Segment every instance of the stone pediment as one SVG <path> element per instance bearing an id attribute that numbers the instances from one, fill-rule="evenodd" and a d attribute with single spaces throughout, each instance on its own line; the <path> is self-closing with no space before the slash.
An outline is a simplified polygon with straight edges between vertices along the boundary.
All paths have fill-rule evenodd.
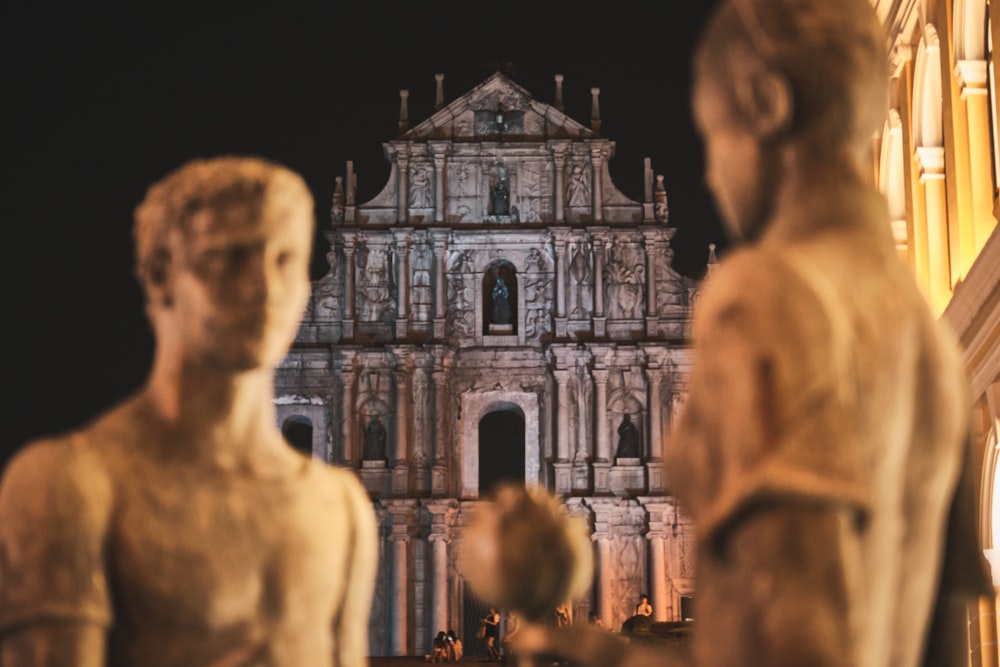
<path id="1" fill-rule="evenodd" d="M 597 134 L 571 118 L 554 106 L 534 100 L 531 93 L 503 74 L 498 72 L 422 122 L 402 134 L 398 139 L 414 141 L 437 139 L 457 141 L 471 141 L 504 138 L 525 141 L 543 141 L 547 139 L 581 139 L 596 138 Z"/>

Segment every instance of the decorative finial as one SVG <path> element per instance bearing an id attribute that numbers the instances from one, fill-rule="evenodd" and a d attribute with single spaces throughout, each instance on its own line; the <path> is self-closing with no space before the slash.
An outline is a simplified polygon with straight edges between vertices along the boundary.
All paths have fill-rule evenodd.
<path id="1" fill-rule="evenodd" d="M 716 255 L 716 243 L 709 243 L 709 255 L 707 265 L 707 270 L 710 272 L 714 271 L 718 263 Z"/>
<path id="2" fill-rule="evenodd" d="M 554 105 L 558 110 L 563 111 L 564 107 L 563 102 L 563 91 L 562 84 L 565 77 L 561 74 L 555 74 L 554 78 L 555 80 L 555 90 Z"/>
<path id="3" fill-rule="evenodd" d="M 407 102 L 409 91 L 405 89 L 401 89 L 399 92 L 400 98 L 400 109 L 398 125 L 400 134 L 406 131 L 408 127 L 408 107 Z"/>
<path id="4" fill-rule="evenodd" d="M 599 107 L 599 99 L 600 89 L 597 87 L 592 87 L 591 90 L 592 99 L 591 120 L 591 127 L 593 131 L 599 133 L 600 131 L 601 123 Z"/>
<path id="5" fill-rule="evenodd" d="M 656 183 L 654 193 L 654 216 L 657 221 L 661 223 L 667 222 L 669 215 L 667 193 L 664 184 L 664 175 L 656 175 Z"/>
<path id="6" fill-rule="evenodd" d="M 335 176 L 335 190 L 333 196 L 331 215 L 331 221 L 334 226 L 340 225 L 344 220 L 344 215 L 345 195 L 342 176 Z"/>
<path id="7" fill-rule="evenodd" d="M 444 73 L 436 73 L 435 76 L 436 83 L 435 110 L 441 109 L 444 105 L 444 98 L 443 87 Z"/>

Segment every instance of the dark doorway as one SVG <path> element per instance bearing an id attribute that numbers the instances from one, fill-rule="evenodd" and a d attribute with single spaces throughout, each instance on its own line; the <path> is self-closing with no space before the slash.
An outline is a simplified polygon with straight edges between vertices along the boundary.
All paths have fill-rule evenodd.
<path id="1" fill-rule="evenodd" d="M 309 419 L 300 415 L 295 415 L 286 419 L 282 427 L 282 433 L 287 442 L 295 449 L 308 456 L 312 456 L 313 425 Z"/>
<path id="2" fill-rule="evenodd" d="M 464 587 L 462 626 L 460 633 L 463 645 L 463 651 L 466 656 L 486 656 L 485 640 L 477 637 L 477 632 L 481 624 L 481 619 L 485 618 L 491 608 L 471 593 L 467 584 Z"/>
<path id="3" fill-rule="evenodd" d="M 509 481 L 525 483 L 525 419 L 520 410 L 502 410 L 486 414 L 479 423 L 479 497 L 487 496 L 500 482 Z"/>

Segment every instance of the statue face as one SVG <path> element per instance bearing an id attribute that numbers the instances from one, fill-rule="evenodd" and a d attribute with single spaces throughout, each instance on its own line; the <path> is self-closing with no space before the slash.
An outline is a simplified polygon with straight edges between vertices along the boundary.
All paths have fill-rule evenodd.
<path id="1" fill-rule="evenodd" d="M 190 232 L 185 236 L 175 230 L 172 245 L 176 259 L 172 282 L 173 305 L 168 315 L 173 318 L 181 343 L 181 352 L 196 362 L 236 371 L 276 365 L 285 354 L 295 334 L 308 299 L 310 288 L 308 269 L 311 251 L 312 211 L 300 202 L 275 202 L 265 201 L 234 205 L 223 210 L 198 212 L 192 219 Z"/>
<path id="2" fill-rule="evenodd" d="M 726 84 L 719 73 L 696 68 L 693 101 L 693 109 L 696 126 L 703 140 L 705 152 L 706 183 L 712 193 L 730 235 L 737 238 L 754 238 L 762 231 L 770 204 L 773 173 L 770 163 L 773 156 L 743 120 L 736 117 L 729 98 L 721 86 Z"/>

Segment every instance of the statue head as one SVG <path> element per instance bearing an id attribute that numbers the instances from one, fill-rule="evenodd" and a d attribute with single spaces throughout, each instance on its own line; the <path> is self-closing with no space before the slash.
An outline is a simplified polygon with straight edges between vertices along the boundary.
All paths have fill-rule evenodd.
<path id="1" fill-rule="evenodd" d="M 170 339 L 170 344 L 160 346 L 210 364 L 220 364 L 247 369 L 279 362 L 294 337 L 310 293 L 309 269 L 314 223 L 313 199 L 303 179 L 291 170 L 259 158 L 225 157 L 190 161 L 150 187 L 143 202 L 135 210 L 136 273 L 144 289 L 148 312 L 159 339 Z"/>
<path id="2" fill-rule="evenodd" d="M 817 161 L 850 160 L 852 170 L 864 168 L 872 137 L 881 125 L 888 105 L 885 35 L 869 0 L 724 0 L 706 26 L 694 58 L 694 115 L 706 145 L 707 178 L 725 219 L 737 236 L 754 237 L 766 216 L 782 150 L 793 144 L 803 147 L 802 154 Z"/>

